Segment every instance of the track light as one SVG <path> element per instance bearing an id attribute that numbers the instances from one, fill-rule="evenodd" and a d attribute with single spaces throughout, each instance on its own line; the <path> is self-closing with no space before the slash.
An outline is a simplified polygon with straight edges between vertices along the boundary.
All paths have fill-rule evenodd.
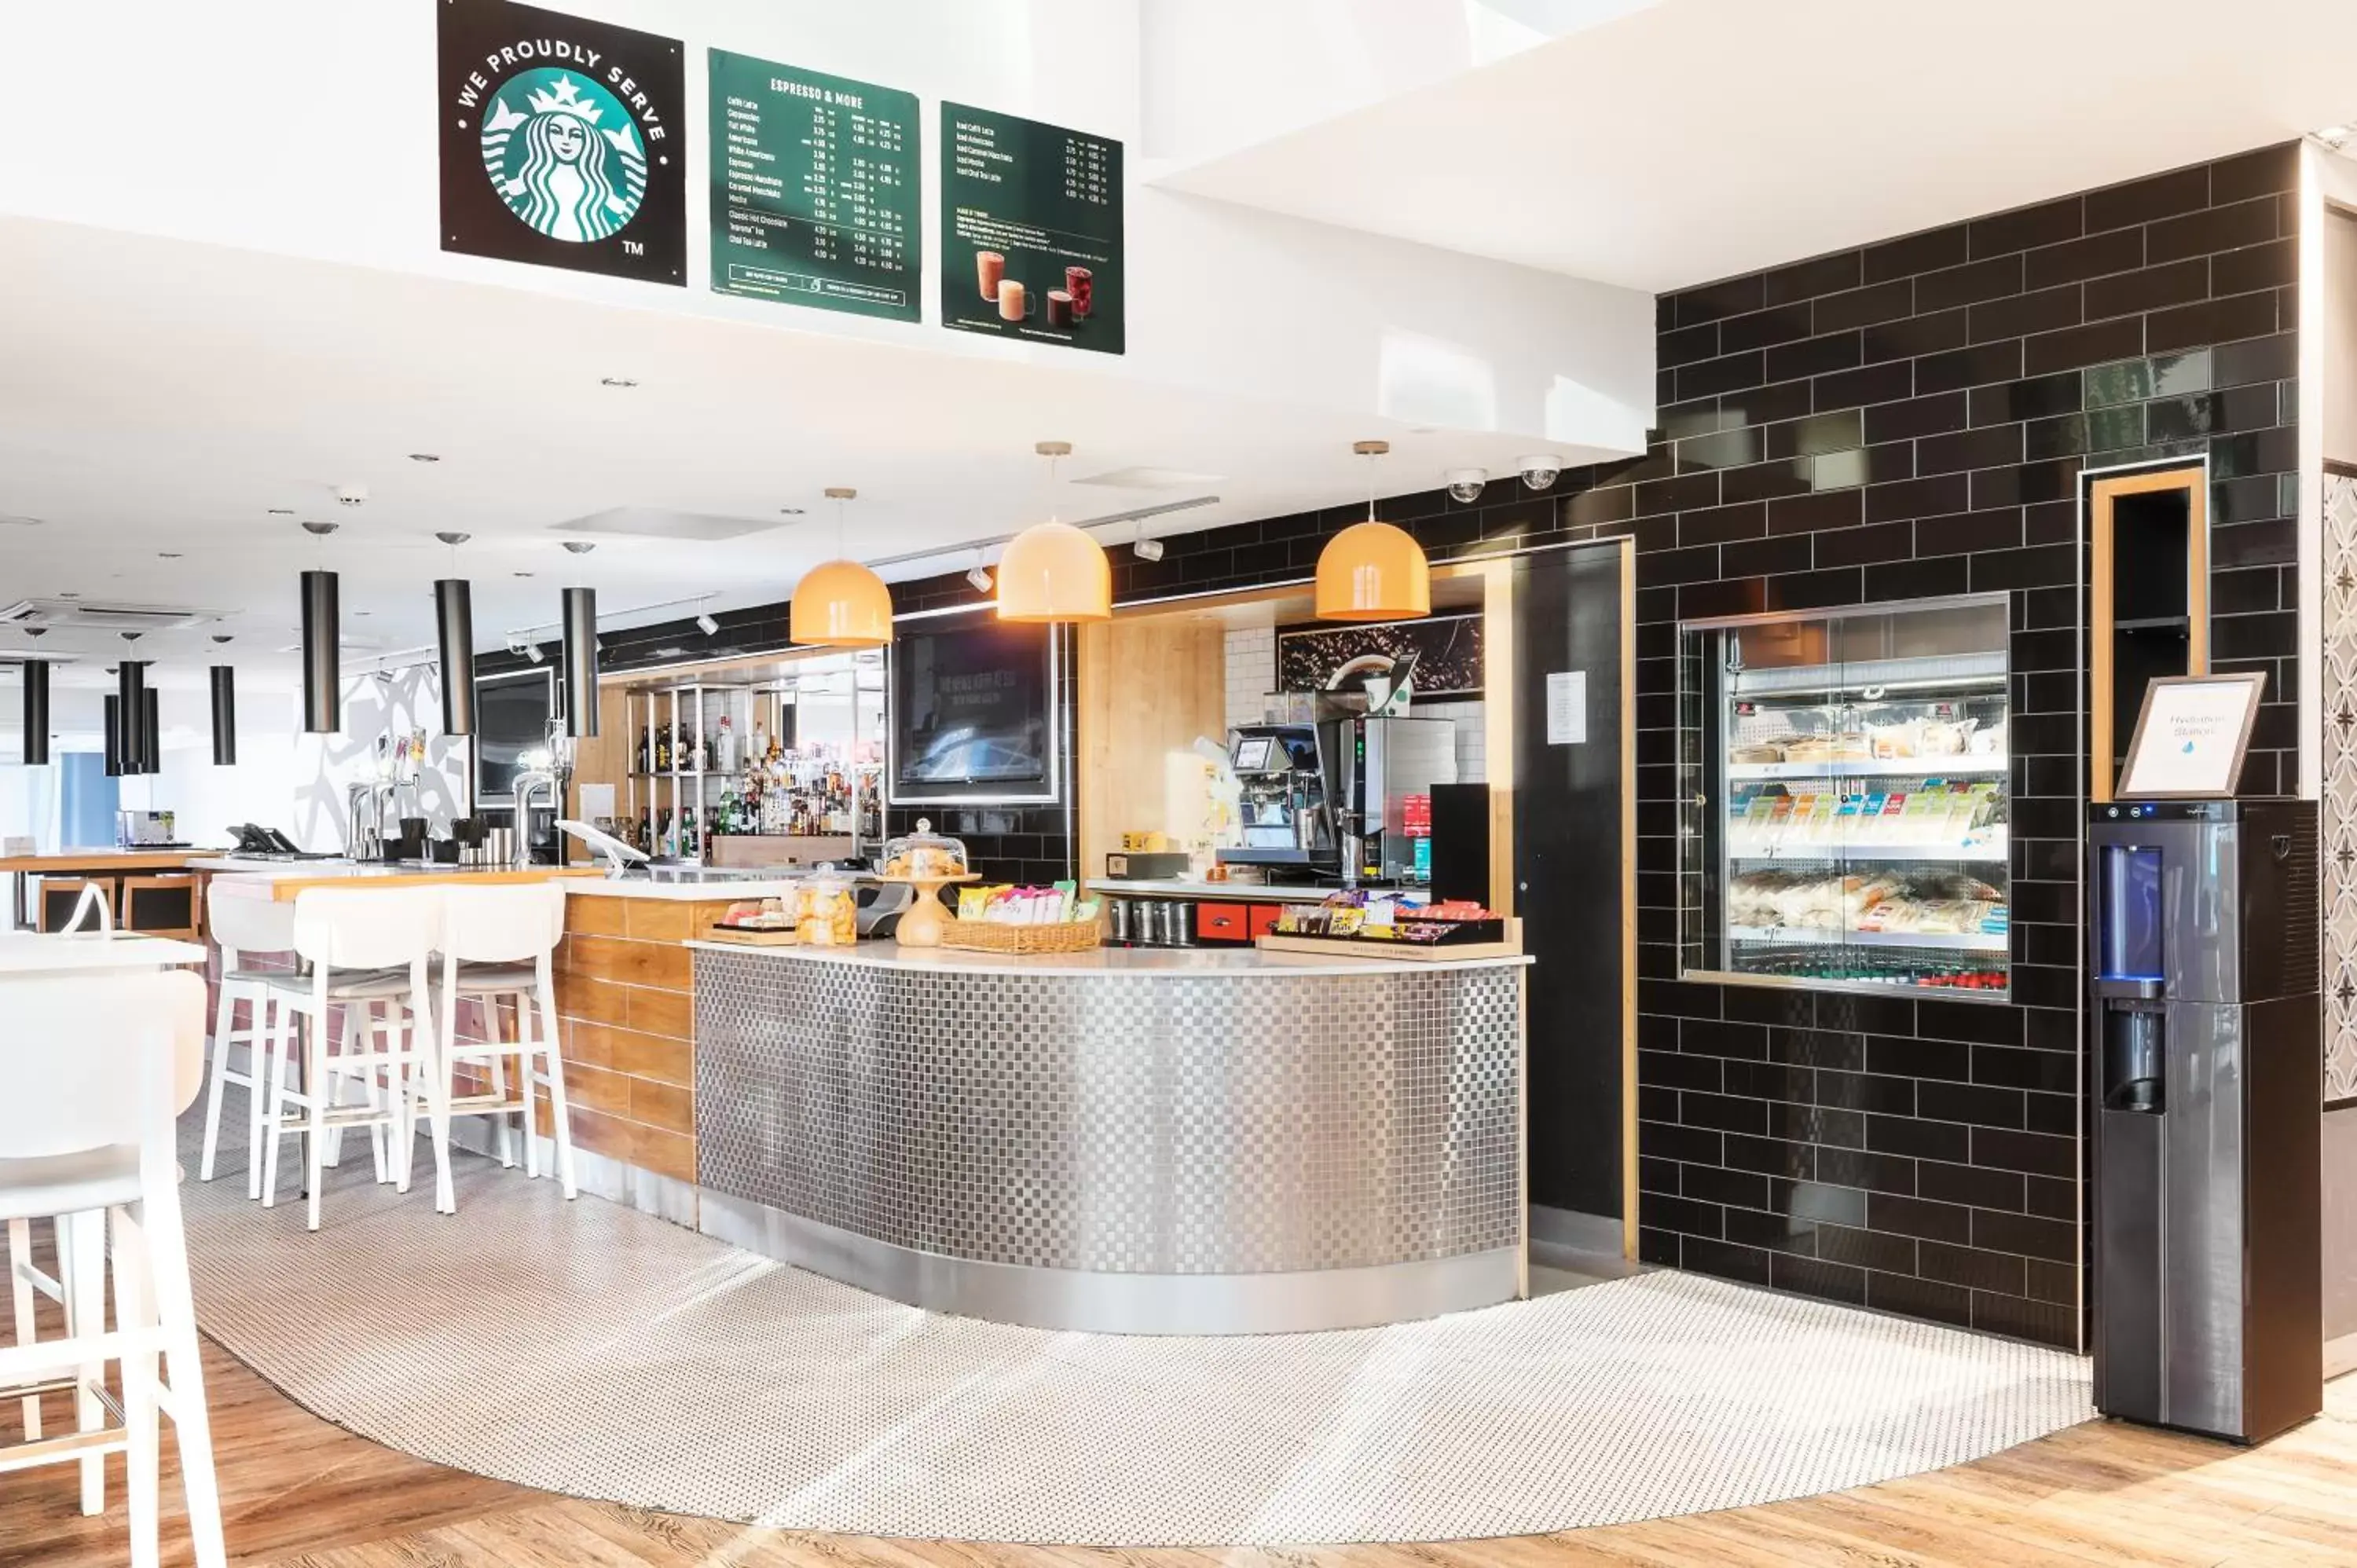
<path id="1" fill-rule="evenodd" d="M 1147 562 L 1158 562 L 1164 557 L 1165 546 L 1159 540 L 1141 538 L 1134 542 L 1133 552 L 1138 559 Z"/>
<path id="2" fill-rule="evenodd" d="M 545 662 L 545 654 L 539 644 L 533 642 L 526 644 L 523 651 L 531 663 L 537 665 Z"/>
<path id="3" fill-rule="evenodd" d="M 995 580 L 985 565 L 978 563 L 965 574 L 965 579 L 978 593 L 986 594 L 991 592 L 995 585 Z"/>
<path id="4" fill-rule="evenodd" d="M 719 625 L 716 620 L 707 613 L 699 613 L 695 618 L 695 624 L 701 632 L 707 637 L 716 635 L 719 629 Z"/>

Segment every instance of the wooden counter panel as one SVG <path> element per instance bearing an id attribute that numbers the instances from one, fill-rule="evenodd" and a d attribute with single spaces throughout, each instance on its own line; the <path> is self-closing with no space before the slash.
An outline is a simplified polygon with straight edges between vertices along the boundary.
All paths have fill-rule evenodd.
<path id="1" fill-rule="evenodd" d="M 625 934 L 626 908 L 637 900 L 592 895 L 568 896 L 565 929 L 569 934 L 619 936 Z"/>
<path id="2" fill-rule="evenodd" d="M 569 898 L 565 937 L 557 954 L 557 989 L 569 1082 L 574 1083 L 578 1145 L 633 1166 L 691 1184 L 696 1179 L 694 955 L 680 943 L 726 908 L 726 901 L 652 899 L 588 895 Z"/>
<path id="3" fill-rule="evenodd" d="M 565 972 L 581 977 L 682 992 L 693 989 L 693 965 L 690 951 L 675 940 L 646 940 L 578 934 L 565 938 L 560 950 L 560 964 Z"/>
<path id="4" fill-rule="evenodd" d="M 629 987 L 627 1018 L 605 1022 L 621 1022 L 634 1031 L 664 1036 L 691 1043 L 694 1036 L 693 994 Z"/>

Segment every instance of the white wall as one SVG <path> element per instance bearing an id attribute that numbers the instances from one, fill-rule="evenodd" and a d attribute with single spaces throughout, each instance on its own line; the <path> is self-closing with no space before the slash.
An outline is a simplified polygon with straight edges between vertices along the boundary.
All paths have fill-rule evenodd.
<path id="1" fill-rule="evenodd" d="M 466 812 L 470 755 L 464 741 L 442 735 L 438 669 L 423 663 L 379 675 L 349 676 L 343 682 L 342 730 L 333 736 L 295 735 L 288 753 L 294 779 L 292 835 L 306 851 L 347 850 L 348 788 L 378 778 L 379 740 L 398 739 L 419 728 L 427 732 L 426 756 L 414 800 L 436 836 L 447 836 L 452 819 Z"/>
<path id="2" fill-rule="evenodd" d="M 0 59 L 13 60 L 14 123 L 74 126 L 72 137 L 0 158 L 0 211 L 461 279 L 651 311 L 722 318 L 769 330 L 876 339 L 940 356 L 1049 363 L 1069 375 L 1120 378 L 1619 451 L 1639 451 L 1652 413 L 1653 348 L 1651 296 L 1155 189 L 1133 165 L 1127 191 L 1129 352 L 1120 358 L 720 295 L 709 292 L 705 48 L 714 45 L 895 85 L 920 94 L 928 150 L 925 241 L 929 276 L 940 264 L 934 144 L 939 100 L 972 102 L 1139 142 L 1139 0 L 896 0 L 892 6 L 848 7 L 806 0 L 574 1 L 597 18 L 685 38 L 689 287 L 670 288 L 444 253 L 437 248 L 434 5 L 316 4 L 309 0 L 240 0 L 235 20 L 173 0 L 88 0 L 83 5 L 12 7 L 0 26 Z M 91 113 L 91 77 L 74 63 L 102 59 L 108 102 L 172 104 L 206 81 L 202 156 L 179 156 L 148 113 Z"/>

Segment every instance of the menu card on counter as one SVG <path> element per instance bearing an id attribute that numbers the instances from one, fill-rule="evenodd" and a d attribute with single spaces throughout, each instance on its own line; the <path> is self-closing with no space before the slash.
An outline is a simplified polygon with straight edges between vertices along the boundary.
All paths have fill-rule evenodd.
<path id="1" fill-rule="evenodd" d="M 942 104 L 942 320 L 952 328 L 1119 354 L 1125 349 L 1122 143 L 1045 124 L 951 102 Z"/>
<path id="2" fill-rule="evenodd" d="M 921 203 L 918 100 L 909 92 L 714 48 L 710 53 L 712 289 L 909 322 L 920 321 Z"/>

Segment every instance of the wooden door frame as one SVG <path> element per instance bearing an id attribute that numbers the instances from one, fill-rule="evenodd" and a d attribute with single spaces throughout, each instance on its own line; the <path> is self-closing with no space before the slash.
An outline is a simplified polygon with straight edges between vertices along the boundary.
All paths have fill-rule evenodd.
<path id="1" fill-rule="evenodd" d="M 2109 474 L 2091 473 L 2086 493 L 2090 527 L 2088 651 L 2089 692 L 2089 800 L 2099 804 L 2113 800 L 2113 742 L 2118 720 L 2113 703 L 2115 506 L 2118 497 L 2182 490 L 2188 494 L 2187 575 L 2188 674 L 2206 674 L 2210 671 L 2208 463 L 2198 457 L 2164 467 L 2143 466 Z"/>

